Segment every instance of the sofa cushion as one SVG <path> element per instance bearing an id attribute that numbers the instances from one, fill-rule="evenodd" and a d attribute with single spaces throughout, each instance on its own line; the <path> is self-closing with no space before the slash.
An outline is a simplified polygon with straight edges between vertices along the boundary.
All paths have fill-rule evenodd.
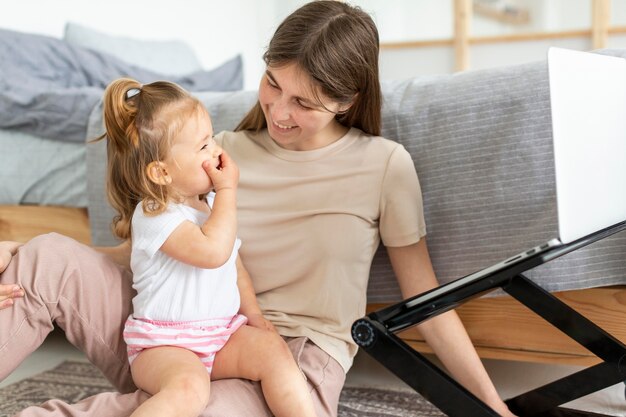
<path id="1" fill-rule="evenodd" d="M 202 66 L 195 53 L 186 42 L 174 40 L 150 41 L 110 35 L 69 21 L 64 28 L 64 40 L 70 44 L 109 54 L 118 58 L 130 64 L 150 69 L 161 74 L 180 75 L 191 73 L 202 69 Z"/>
<path id="2" fill-rule="evenodd" d="M 31 204 L 69 206 L 76 207 L 86 207 L 88 203 L 87 198 L 87 176 L 85 158 L 86 149 L 83 143 L 75 143 L 59 141 L 53 141 L 27 134 L 10 130 L 0 129 L 0 176 L 2 183 L 0 190 L 0 205 Z"/>

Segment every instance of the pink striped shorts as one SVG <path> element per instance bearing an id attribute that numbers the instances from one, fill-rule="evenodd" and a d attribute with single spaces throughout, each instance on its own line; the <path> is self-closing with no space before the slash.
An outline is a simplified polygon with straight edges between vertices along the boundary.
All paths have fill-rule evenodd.
<path id="1" fill-rule="evenodd" d="M 170 346 L 183 348 L 195 352 L 210 374 L 216 353 L 225 345 L 229 338 L 236 330 L 247 322 L 247 318 L 243 315 L 238 314 L 233 317 L 203 321 L 178 322 L 155 321 L 144 319 L 136 319 L 131 316 L 126 320 L 123 336 L 127 346 L 127 351 L 130 364 L 142 350 L 155 347 Z"/>

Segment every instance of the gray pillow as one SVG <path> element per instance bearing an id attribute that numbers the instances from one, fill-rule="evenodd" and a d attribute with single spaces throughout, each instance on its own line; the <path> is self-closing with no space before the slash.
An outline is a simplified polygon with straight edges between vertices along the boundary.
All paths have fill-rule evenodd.
<path id="1" fill-rule="evenodd" d="M 0 29 L 0 116 L 0 128 L 15 130 L 50 139 L 79 142 L 84 142 L 88 117 L 95 104 L 101 99 L 105 87 L 114 79 L 125 76 L 133 78 L 144 83 L 162 79 L 168 79 L 191 91 L 226 91 L 241 90 L 243 83 L 242 59 L 240 55 L 209 71 L 198 71 L 181 76 L 169 76 L 124 62 L 113 56 L 70 44 L 55 38 Z"/>
<path id="2" fill-rule="evenodd" d="M 130 64 L 146 68 L 158 73 L 169 75 L 181 75 L 203 70 L 200 62 L 191 47 L 185 42 L 173 40 L 155 41 L 150 41 L 110 35 L 70 22 L 66 24 L 63 39 L 71 45 L 87 48 L 114 56 Z"/>

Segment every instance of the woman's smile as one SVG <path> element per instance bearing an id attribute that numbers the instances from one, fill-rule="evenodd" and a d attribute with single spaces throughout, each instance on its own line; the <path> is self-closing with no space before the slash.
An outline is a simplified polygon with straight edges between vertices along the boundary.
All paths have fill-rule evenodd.
<path id="1" fill-rule="evenodd" d="M 292 125 L 294 126 L 284 125 L 274 121 L 272 121 L 273 125 L 281 131 L 288 132 L 292 130 L 298 126 Z"/>

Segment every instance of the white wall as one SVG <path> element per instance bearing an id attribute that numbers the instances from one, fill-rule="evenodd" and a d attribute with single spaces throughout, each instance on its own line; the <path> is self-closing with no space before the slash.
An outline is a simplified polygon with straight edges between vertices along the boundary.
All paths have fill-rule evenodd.
<path id="1" fill-rule="evenodd" d="M 48 35 L 62 38 L 65 22 L 72 21 L 110 34 L 145 39 L 177 39 L 187 41 L 196 52 L 205 68 L 211 68 L 239 53 L 243 53 L 246 72 L 245 77 L 246 87 L 255 88 L 263 69 L 261 55 L 275 25 L 276 1 L 240 0 L 96 0 L 21 0 L 6 7 L 3 0 L 0 15 L 0 27 L 5 28 Z"/>
<path id="2" fill-rule="evenodd" d="M 477 15 L 472 19 L 470 32 L 472 36 L 487 36 L 589 29 L 591 25 L 591 0 L 507 0 L 507 4 L 516 5 L 527 8 L 531 17 L 527 24 L 517 25 L 505 24 Z M 353 0 L 371 13 L 380 29 L 382 41 L 397 41 L 396 31 L 405 24 L 406 18 L 397 17 L 404 11 L 411 11 L 406 15 L 415 16 L 413 28 L 405 30 L 419 40 L 438 39 L 449 39 L 453 36 L 452 2 L 443 0 L 390 0 L 384 4 L 399 6 L 392 11 L 380 10 L 381 2 L 374 0 Z M 592 46 L 590 37 L 499 43 L 477 44 L 470 47 L 470 69 L 481 69 L 506 65 L 512 65 L 546 59 L 547 51 L 551 45 L 580 50 L 591 50 Z M 381 54 L 381 76 L 386 79 L 401 79 L 418 75 L 430 75 L 454 72 L 455 65 L 453 47 L 430 47 L 413 49 L 382 49 Z M 626 0 L 612 0 L 612 24 L 616 26 L 626 26 Z M 611 35 L 607 47 L 612 48 L 626 48 L 626 35 Z M 425 15 L 431 22 L 422 21 Z M 433 11 L 435 3 L 440 7 Z M 396 29 L 389 30 L 396 23 Z M 432 29 L 435 24 L 439 29 Z"/>
<path id="3" fill-rule="evenodd" d="M 18 1 L 1 0 L 0 27 L 61 37 L 66 22 L 73 21 L 115 35 L 148 39 L 179 39 L 188 42 L 196 52 L 206 69 L 213 67 L 238 53 L 244 56 L 246 89 L 255 89 L 263 70 L 261 56 L 277 24 L 306 0 L 148 0 L 22 0 Z M 381 41 L 386 42 L 407 39 L 443 39 L 452 37 L 452 0 L 352 0 L 371 14 L 379 27 Z M 527 5 L 533 12 L 531 22 L 525 27 L 513 28 L 476 16 L 472 24 L 472 34 L 489 35 L 527 30 L 558 30 L 585 27 L 590 20 L 590 0 L 509 0 L 515 3 Z M 381 75 L 383 79 L 401 79 L 419 75 L 450 73 L 454 68 L 454 54 L 452 48 L 434 47 L 414 50 L 382 50 L 381 55 Z M 472 46 L 470 57 L 471 68 L 478 69 L 544 59 L 548 47 L 552 45 L 588 50 L 591 46 L 589 39 L 575 39 L 478 45 Z M 613 0 L 613 24 L 626 25 L 626 0 Z M 626 35 L 610 37 L 609 47 L 626 48 Z"/>

